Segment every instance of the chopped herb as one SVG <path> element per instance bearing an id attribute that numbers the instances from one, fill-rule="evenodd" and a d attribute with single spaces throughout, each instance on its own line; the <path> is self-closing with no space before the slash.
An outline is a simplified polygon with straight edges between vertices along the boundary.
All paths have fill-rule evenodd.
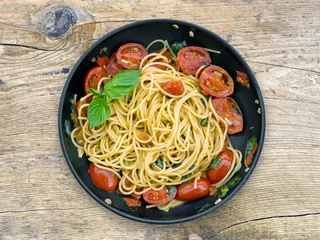
<path id="1" fill-rule="evenodd" d="M 215 169 L 220 163 L 222 160 L 222 158 L 220 157 L 218 158 L 216 158 L 212 163 L 209 168 L 211 170 Z"/>
<path id="2" fill-rule="evenodd" d="M 213 204 L 211 203 L 206 203 L 204 206 L 195 208 L 196 212 L 198 213 L 206 210 L 210 208 Z"/>
<path id="3" fill-rule="evenodd" d="M 206 119 L 201 120 L 200 125 L 203 126 L 207 126 L 209 122 L 209 118 L 204 118 Z"/>
<path id="4" fill-rule="evenodd" d="M 254 126 L 250 127 L 250 130 L 253 130 L 254 128 Z"/>
<path id="5" fill-rule="evenodd" d="M 173 52 L 177 55 L 178 52 L 183 48 L 188 46 L 188 44 L 185 40 L 183 41 L 175 41 L 170 45 L 172 46 L 170 46 Z"/>
<path id="6" fill-rule="evenodd" d="M 228 186 L 226 185 L 224 185 L 220 187 L 217 192 L 218 192 L 218 197 L 221 198 L 225 197 L 227 194 L 229 190 Z"/>
<path id="7" fill-rule="evenodd" d="M 191 174 L 187 174 L 187 175 L 182 176 L 181 180 L 183 181 L 187 179 L 191 176 Z"/>
<path id="8" fill-rule="evenodd" d="M 163 163 L 163 159 L 161 156 L 156 160 L 155 164 L 161 169 L 163 169 L 163 165 L 164 167 Z"/>
<path id="9" fill-rule="evenodd" d="M 245 150 L 244 159 L 247 159 L 248 157 L 252 152 L 254 147 L 257 142 L 257 139 L 254 135 L 248 140 L 247 145 Z"/>
<path id="10" fill-rule="evenodd" d="M 233 109 L 239 117 L 240 116 L 242 115 L 238 108 L 237 109 L 237 105 L 236 107 L 231 101 L 232 110 Z"/>
<path id="11" fill-rule="evenodd" d="M 70 138 L 71 134 L 71 125 L 69 120 L 67 119 L 66 118 L 64 123 L 65 125 L 65 132 Z"/>
<path id="12" fill-rule="evenodd" d="M 177 164 L 175 164 L 171 167 L 173 168 L 176 168 L 180 166 L 181 166 L 182 162 L 181 162 Z"/>
<path id="13" fill-rule="evenodd" d="M 168 194 L 170 198 L 171 201 L 175 196 L 177 192 L 177 190 L 176 186 L 167 186 Z"/>
<path id="14" fill-rule="evenodd" d="M 240 176 L 234 176 L 233 179 L 232 177 L 228 183 L 228 186 L 231 188 L 235 186 L 240 182 L 241 178 Z"/>
<path id="15" fill-rule="evenodd" d="M 191 170 L 196 167 L 193 163 L 189 168 L 189 170 Z"/>

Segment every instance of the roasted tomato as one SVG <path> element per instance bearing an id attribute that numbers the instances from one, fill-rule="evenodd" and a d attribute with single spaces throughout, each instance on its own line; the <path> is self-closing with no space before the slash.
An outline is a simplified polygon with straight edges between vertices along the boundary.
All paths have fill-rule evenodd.
<path id="1" fill-rule="evenodd" d="M 122 66 L 123 68 L 128 69 L 139 69 L 139 66 L 141 61 L 148 53 L 145 47 L 137 43 L 128 43 L 121 46 L 116 53 L 116 56 L 118 64 Z"/>
<path id="2" fill-rule="evenodd" d="M 128 207 L 136 207 L 141 205 L 141 201 L 138 199 L 136 199 L 128 197 L 124 197 L 123 199 L 124 199 Z"/>
<path id="3" fill-rule="evenodd" d="M 226 97 L 232 94 L 234 90 L 234 83 L 230 75 L 222 68 L 218 66 L 214 65 L 213 65 L 204 69 L 201 74 L 199 78 L 201 88 L 202 88 L 203 93 L 216 97 Z"/>
<path id="4" fill-rule="evenodd" d="M 174 95 L 178 96 L 182 94 L 183 94 L 184 90 L 184 86 L 181 80 L 171 80 L 166 82 L 162 84 L 161 83 L 161 88 L 168 93 L 172 95 Z"/>
<path id="5" fill-rule="evenodd" d="M 108 75 L 111 75 L 112 77 L 116 74 L 122 71 L 123 70 L 124 70 L 117 62 L 116 55 L 114 54 L 112 54 L 107 65 L 105 67 Z"/>
<path id="6" fill-rule="evenodd" d="M 106 64 L 107 66 L 108 61 L 108 57 L 98 57 L 97 60 L 97 64 L 101 67 L 105 66 Z"/>
<path id="7" fill-rule="evenodd" d="M 240 85 L 247 87 L 245 88 L 250 88 L 250 86 L 248 76 L 246 73 L 240 71 L 236 71 L 237 75 L 236 80 L 239 84 L 240 82 Z"/>
<path id="8" fill-rule="evenodd" d="M 204 49 L 200 47 L 196 47 L 192 46 L 191 47 L 187 47 L 183 48 L 178 52 L 177 61 L 178 66 L 179 66 L 184 73 L 191 75 L 195 75 L 197 71 L 202 65 L 212 63 L 209 53 Z"/>
<path id="9" fill-rule="evenodd" d="M 209 180 L 203 177 L 201 177 L 197 182 L 197 186 L 198 187 L 194 188 L 194 179 L 193 179 L 189 182 L 183 183 L 177 186 L 177 193 L 175 199 L 183 201 L 189 201 L 204 197 L 209 195 L 211 185 Z"/>
<path id="10" fill-rule="evenodd" d="M 107 71 L 102 67 L 98 66 L 90 69 L 85 78 L 84 85 L 84 89 L 87 95 L 89 93 L 88 88 L 98 89 L 97 88 L 98 84 L 101 78 L 106 77 L 107 75 Z"/>
<path id="11" fill-rule="evenodd" d="M 210 166 L 206 173 L 207 178 L 209 179 L 211 183 L 215 184 L 219 182 L 226 176 L 230 169 L 232 164 L 233 158 L 233 152 L 229 150 L 223 150 L 217 157 L 217 158 L 212 161 Z"/>
<path id="12" fill-rule="evenodd" d="M 102 169 L 99 168 L 92 163 L 91 163 L 89 167 L 89 174 L 91 178 L 97 187 L 108 192 L 112 192 L 115 190 L 116 190 L 118 183 L 118 177 L 110 171 Z"/>
<path id="13" fill-rule="evenodd" d="M 161 54 L 168 59 L 168 64 L 172 65 L 173 63 L 173 59 L 171 53 L 168 51 L 166 51 Z M 158 64 L 153 66 L 156 67 L 162 70 L 166 70 L 167 69 L 166 66 L 165 66 Z M 161 59 L 157 59 L 159 60 L 155 60 L 158 62 L 165 62 Z M 158 53 L 160 53 L 160 49 L 159 51 L 155 51 Z"/>
<path id="14" fill-rule="evenodd" d="M 229 97 L 225 97 L 227 98 L 216 98 L 212 100 L 212 104 L 217 114 L 228 123 L 228 133 L 230 134 L 234 134 L 242 131 L 243 127 L 243 117 L 240 109 L 236 102 L 231 98 Z"/>
<path id="15" fill-rule="evenodd" d="M 143 195 L 143 199 L 148 203 L 154 205 L 158 205 L 166 203 L 170 201 L 176 196 L 177 192 L 176 188 L 174 186 L 170 186 L 169 188 L 165 187 L 161 190 L 160 191 L 150 190 L 144 193 Z"/>

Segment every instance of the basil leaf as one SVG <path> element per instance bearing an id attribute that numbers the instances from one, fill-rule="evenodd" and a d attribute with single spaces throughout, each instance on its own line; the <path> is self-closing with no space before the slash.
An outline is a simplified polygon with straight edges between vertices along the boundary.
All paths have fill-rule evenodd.
<path id="1" fill-rule="evenodd" d="M 236 113 L 239 117 L 240 116 L 242 115 L 238 108 L 232 103 L 231 104 L 232 108 Z"/>
<path id="2" fill-rule="evenodd" d="M 161 156 L 156 160 L 155 164 L 161 169 L 163 169 L 163 160 Z"/>
<path id="3" fill-rule="evenodd" d="M 100 92 L 92 88 L 90 88 L 86 89 L 94 95 L 94 96 L 101 97 L 103 96 L 103 93 Z"/>
<path id="4" fill-rule="evenodd" d="M 231 178 L 228 183 L 228 186 L 231 188 L 235 186 L 240 182 L 241 178 L 242 177 L 236 176 L 232 178 Z"/>
<path id="5" fill-rule="evenodd" d="M 210 208 L 213 204 L 214 203 L 206 203 L 205 205 L 201 207 L 196 207 L 195 209 L 197 214 L 198 213 L 204 211 Z"/>
<path id="6" fill-rule="evenodd" d="M 168 195 L 169 195 L 171 201 L 174 197 L 175 197 L 177 192 L 177 188 L 174 186 L 167 186 Z"/>
<path id="7" fill-rule="evenodd" d="M 226 196 L 229 190 L 229 189 L 227 185 L 225 185 L 221 186 L 218 190 L 218 197 L 221 198 L 222 198 Z"/>
<path id="8" fill-rule="evenodd" d="M 212 163 L 209 168 L 211 170 L 215 169 L 220 163 L 222 160 L 222 158 L 220 157 L 218 158 L 216 158 Z"/>
<path id="9" fill-rule="evenodd" d="M 91 129 L 101 125 L 102 124 L 106 121 L 109 116 L 111 112 L 111 111 L 108 105 L 107 107 L 106 99 L 101 97 L 95 97 L 91 102 L 89 105 L 88 112 L 88 118 L 90 125 L 90 127 Z"/>
<path id="10" fill-rule="evenodd" d="M 114 76 L 111 81 L 107 82 L 104 86 L 104 91 L 107 96 L 112 99 L 118 99 L 128 94 L 137 84 L 139 79 L 139 75 L 141 71 L 142 70 L 125 70 L 115 75 Z"/>
<path id="11" fill-rule="evenodd" d="M 247 159 L 249 155 L 250 155 L 253 150 L 254 147 L 257 142 L 257 139 L 254 135 L 248 140 L 247 145 L 245 150 L 244 159 Z"/>
<path id="12" fill-rule="evenodd" d="M 71 135 L 71 125 L 69 120 L 65 119 L 64 123 L 65 127 L 65 133 L 68 134 L 66 135 L 70 137 Z"/>
<path id="13" fill-rule="evenodd" d="M 188 46 L 188 44 L 186 40 L 182 41 L 174 41 L 170 46 L 173 52 L 177 55 L 178 52 L 183 48 Z"/>
<path id="14" fill-rule="evenodd" d="M 206 119 L 201 120 L 200 125 L 203 126 L 207 126 L 209 122 L 209 118 L 204 118 Z"/>

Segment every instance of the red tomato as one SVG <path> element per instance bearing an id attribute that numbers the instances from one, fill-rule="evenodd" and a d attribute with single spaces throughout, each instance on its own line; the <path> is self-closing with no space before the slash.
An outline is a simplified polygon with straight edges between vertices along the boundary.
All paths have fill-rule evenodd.
<path id="1" fill-rule="evenodd" d="M 166 82 L 162 84 L 161 83 L 161 88 L 168 93 L 172 95 L 176 95 L 177 96 L 183 94 L 184 90 L 184 86 L 181 80 L 171 80 Z"/>
<path id="2" fill-rule="evenodd" d="M 97 89 L 98 84 L 101 78 L 106 77 L 107 75 L 107 71 L 102 67 L 97 66 L 90 69 L 85 78 L 84 85 L 84 89 L 87 95 L 90 92 L 86 89 L 90 88 Z"/>
<path id="3" fill-rule="evenodd" d="M 91 178 L 97 187 L 108 192 L 112 192 L 116 189 L 118 182 L 118 177 L 110 171 L 98 168 L 92 162 L 89 167 L 89 174 Z"/>
<path id="4" fill-rule="evenodd" d="M 122 198 L 124 199 L 128 207 L 136 207 L 141 205 L 141 201 L 140 200 L 127 197 Z"/>
<path id="5" fill-rule="evenodd" d="M 108 57 L 98 57 L 97 59 L 97 63 L 100 67 L 104 67 L 102 66 L 107 65 L 108 61 Z"/>
<path id="6" fill-rule="evenodd" d="M 194 188 L 194 180 L 193 178 L 190 182 L 186 182 L 181 184 L 177 186 L 177 193 L 175 199 L 183 201 L 190 201 L 210 195 L 209 194 L 211 185 L 208 179 L 201 177 L 197 182 L 197 186 L 198 187 Z"/>
<path id="7" fill-rule="evenodd" d="M 105 66 L 107 67 L 105 67 L 108 74 L 109 75 L 113 76 L 118 73 L 122 71 L 124 69 L 117 63 L 116 56 L 115 54 L 112 54 L 107 65 Z"/>
<path id="8" fill-rule="evenodd" d="M 123 68 L 128 69 L 139 69 L 139 66 L 141 61 L 148 53 L 145 47 L 137 43 L 128 43 L 121 46 L 116 53 L 116 56 L 118 64 L 122 66 Z"/>
<path id="9" fill-rule="evenodd" d="M 216 112 L 219 116 L 225 120 L 226 118 L 233 124 L 228 126 L 228 133 L 230 134 L 234 134 L 242 131 L 243 127 L 243 117 L 240 109 L 236 102 L 231 98 L 229 97 L 225 97 L 227 98 L 216 98 L 212 100 L 212 104 Z"/>
<path id="10" fill-rule="evenodd" d="M 229 150 L 224 150 L 218 155 L 216 159 L 213 160 L 210 166 L 211 169 L 207 170 L 206 175 L 208 179 L 209 179 L 211 183 L 215 184 L 222 180 L 227 174 L 231 167 L 233 159 L 233 152 Z"/>
<path id="11" fill-rule="evenodd" d="M 171 66 L 173 62 L 173 59 L 171 53 L 168 51 L 166 51 L 161 54 L 168 59 L 168 62 Z M 153 65 L 153 66 L 158 68 L 162 70 L 166 70 L 167 68 L 165 66 L 158 64 L 157 65 Z M 165 62 L 161 59 L 157 59 L 159 60 L 155 60 L 158 62 Z M 160 53 L 160 50 L 157 50 L 159 51 L 155 51 L 158 53 Z"/>
<path id="12" fill-rule="evenodd" d="M 138 195 L 134 193 L 133 192 L 130 196 L 135 199 L 140 199 L 142 195 Z"/>
<path id="13" fill-rule="evenodd" d="M 247 162 L 245 162 L 247 167 L 252 163 L 253 156 L 256 151 L 258 147 L 258 144 L 256 143 L 252 151 L 245 161 Z"/>
<path id="14" fill-rule="evenodd" d="M 165 186 L 162 190 L 158 191 L 152 190 L 148 190 L 147 192 L 143 193 L 143 199 L 148 203 L 153 205 L 157 205 L 166 203 L 170 201 L 171 199 L 169 195 L 168 191 L 166 187 Z M 174 196 L 172 196 L 173 199 L 175 195 L 174 193 Z"/>
<path id="15" fill-rule="evenodd" d="M 250 86 L 248 76 L 246 73 L 240 71 L 236 71 L 237 74 L 236 81 L 240 83 L 240 85 L 247 87 L 245 88 L 250 88 Z"/>
<path id="16" fill-rule="evenodd" d="M 199 78 L 201 88 L 202 88 L 203 93 L 216 97 L 226 97 L 232 94 L 234 90 L 234 83 L 230 75 L 222 68 L 218 66 L 213 65 L 204 69 L 201 74 Z"/>
<path id="17" fill-rule="evenodd" d="M 209 53 L 204 49 L 200 47 L 196 47 L 192 46 L 190 47 L 186 47 L 182 49 L 178 52 L 177 61 L 178 66 L 181 68 L 184 73 L 191 75 L 195 75 L 197 71 L 202 65 L 207 64 L 212 62 Z"/>

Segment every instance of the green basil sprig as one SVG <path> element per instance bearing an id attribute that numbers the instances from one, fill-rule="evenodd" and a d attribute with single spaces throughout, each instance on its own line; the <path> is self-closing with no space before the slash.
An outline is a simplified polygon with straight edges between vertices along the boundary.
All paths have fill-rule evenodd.
<path id="1" fill-rule="evenodd" d="M 138 83 L 138 81 L 141 70 L 125 70 L 115 75 L 109 82 L 104 85 L 104 90 L 101 92 L 91 88 L 87 89 L 95 96 L 89 105 L 88 112 L 88 118 L 90 125 L 91 129 L 101 125 L 105 122 L 110 115 L 111 111 L 110 107 L 108 105 L 109 102 L 114 99 L 118 99 L 126 95 L 133 90 Z"/>

